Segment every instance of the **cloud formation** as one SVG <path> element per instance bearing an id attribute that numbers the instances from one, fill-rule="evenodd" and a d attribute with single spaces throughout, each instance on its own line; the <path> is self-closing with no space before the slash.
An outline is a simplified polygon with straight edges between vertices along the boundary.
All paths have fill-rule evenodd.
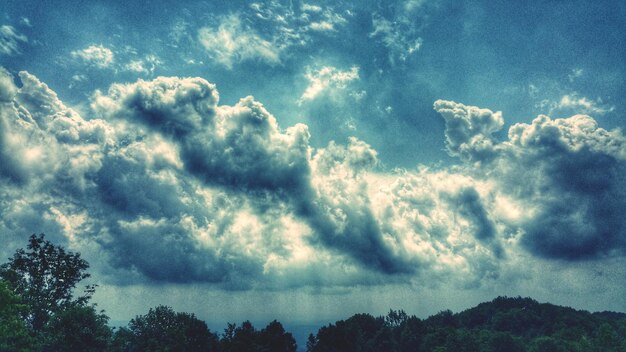
<path id="1" fill-rule="evenodd" d="M 448 101 L 436 101 L 435 108 L 445 121 L 448 152 L 460 159 L 459 165 L 437 170 L 421 167 L 415 170 L 388 172 L 381 167 L 376 150 L 364 141 L 350 137 L 345 144 L 332 142 L 321 148 L 311 146 L 308 126 L 299 124 L 283 129 L 267 108 L 250 96 L 231 106 L 220 105 L 217 87 L 200 77 L 162 77 L 111 86 L 106 92 L 96 91 L 84 116 L 64 104 L 48 86 L 28 72 L 19 72 L 20 88 L 5 69 L 0 72 L 0 204 L 5 210 L 0 218 L 0 232 L 10 234 L 41 231 L 83 253 L 106 280 L 119 284 L 138 282 L 204 282 L 235 289 L 349 285 L 405 282 L 423 286 L 442 280 L 464 286 L 475 286 L 498 277 L 521 252 L 539 257 L 573 260 L 624 256 L 626 224 L 619 213 L 624 207 L 626 140 L 621 132 L 603 130 L 591 117 L 580 115 L 565 119 L 536 118 L 531 124 L 514 124 L 503 142 L 495 137 L 505 124 L 500 113 Z M 21 242 L 12 236 L 8 243 Z"/>
<path id="2" fill-rule="evenodd" d="M 241 19 L 235 14 L 222 18 L 218 28 L 204 27 L 198 30 L 198 40 L 212 59 L 230 69 L 232 69 L 234 63 L 251 60 L 259 60 L 271 65 L 275 65 L 280 63 L 280 49 L 273 43 L 264 39 L 253 29 L 243 25 Z"/>
<path id="3" fill-rule="evenodd" d="M 22 53 L 19 47 L 20 43 L 24 43 L 28 41 L 28 38 L 23 34 L 16 30 L 13 26 L 7 25 L 2 25 L 0 28 L 0 54 L 9 56 L 16 55 Z"/>
<path id="4" fill-rule="evenodd" d="M 530 124 L 518 123 L 509 128 L 507 141 L 494 143 L 493 134 L 502 127 L 502 114 L 452 102 L 436 101 L 435 108 L 446 119 L 446 136 L 450 153 L 481 163 L 473 172 L 482 177 L 491 179 L 497 186 L 499 195 L 517 203 L 514 208 L 523 209 L 523 213 L 513 217 L 505 222 L 511 232 L 520 234 L 522 243 L 535 254 L 549 258 L 572 259 L 587 259 L 623 254 L 626 242 L 626 223 L 619 214 L 626 205 L 624 194 L 626 187 L 624 173 L 626 165 L 626 139 L 620 130 L 608 131 L 599 127 L 594 119 L 585 115 L 577 115 L 563 119 L 552 119 L 544 115 L 538 117 Z"/>
<path id="5" fill-rule="evenodd" d="M 71 52 L 71 56 L 78 59 L 87 64 L 99 68 L 105 68 L 110 67 L 114 60 L 114 55 L 111 49 L 107 48 L 102 45 L 92 45 L 88 47 L 80 50 L 76 50 Z"/>
<path id="6" fill-rule="evenodd" d="M 353 66 L 350 70 L 342 71 L 334 67 L 326 66 L 314 71 L 309 70 L 306 75 L 309 82 L 308 86 L 300 98 L 300 102 L 314 99 L 328 89 L 344 89 L 349 82 L 359 78 L 359 67 Z"/>

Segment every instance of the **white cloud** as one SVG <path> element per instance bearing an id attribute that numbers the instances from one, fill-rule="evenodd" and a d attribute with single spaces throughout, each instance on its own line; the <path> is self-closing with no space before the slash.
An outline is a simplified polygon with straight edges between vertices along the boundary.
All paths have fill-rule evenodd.
<path id="1" fill-rule="evenodd" d="M 312 9 L 308 9 L 312 13 L 308 14 L 304 17 L 309 21 L 308 28 L 314 31 L 322 32 L 331 31 L 329 32 L 337 31 L 337 27 L 339 27 L 346 24 L 347 22 L 346 18 L 337 13 L 333 9 L 329 8 L 322 11 L 320 7 L 320 11 L 315 11 Z M 315 19 L 310 18 L 314 17 Z"/>
<path id="2" fill-rule="evenodd" d="M 218 28 L 206 27 L 201 28 L 198 32 L 198 39 L 204 48 L 212 59 L 228 68 L 232 68 L 234 63 L 250 60 L 260 60 L 272 65 L 280 64 L 280 49 L 273 43 L 264 39 L 251 28 L 244 26 L 238 16 L 235 14 L 222 18 Z"/>
<path id="3" fill-rule="evenodd" d="M 16 55 L 21 53 L 19 47 L 21 43 L 27 42 L 27 37 L 19 32 L 13 27 L 9 25 L 2 25 L 0 28 L 0 55 Z"/>
<path id="4" fill-rule="evenodd" d="M 465 159 L 473 161 L 479 161 L 490 158 L 494 152 L 494 142 L 492 134 L 501 129 L 504 124 L 501 112 L 493 112 L 487 109 L 482 109 L 449 101 L 437 100 L 434 104 L 434 109 L 443 116 L 446 128 L 446 142 L 448 150 L 451 155 L 459 156 Z"/>
<path id="5" fill-rule="evenodd" d="M 304 12 L 311 12 L 318 13 L 322 11 L 322 9 L 320 6 L 316 5 L 309 4 L 307 3 L 303 3 L 301 6 L 301 10 Z"/>
<path id="6" fill-rule="evenodd" d="M 331 90 L 338 90 L 345 89 L 350 82 L 359 79 L 359 67 L 354 66 L 348 70 L 343 71 L 331 66 L 326 66 L 316 70 L 309 69 L 305 76 L 310 83 L 300 98 L 300 102 L 313 100 L 325 92 Z"/>
<path id="7" fill-rule="evenodd" d="M 339 28 L 347 24 L 349 15 L 341 12 L 330 6 L 321 6 L 304 4 L 298 9 L 276 1 L 268 2 L 254 2 L 249 5 L 250 11 L 244 11 L 216 18 L 217 25 L 204 26 L 198 31 L 197 40 L 212 60 L 230 69 L 241 62 L 258 61 L 273 66 L 281 64 L 293 54 L 291 49 L 305 47 L 311 44 L 316 36 L 323 35 L 327 36 L 335 35 Z M 179 30 L 175 30 L 172 34 L 173 38 L 180 38 Z"/>
<path id="8" fill-rule="evenodd" d="M 551 99 L 544 99 L 535 105 L 542 112 L 548 115 L 569 115 L 576 114 L 603 115 L 614 111 L 615 107 L 607 104 L 600 98 L 595 100 L 582 96 L 575 92 L 562 95 L 561 97 L 555 100 Z M 533 95 L 537 95 L 538 90 L 534 88 Z"/>
<path id="9" fill-rule="evenodd" d="M 158 66 L 162 63 L 160 59 L 155 55 L 150 54 L 142 58 L 130 60 L 127 64 L 123 65 L 125 70 L 137 73 L 149 74 L 153 74 Z"/>
<path id="10" fill-rule="evenodd" d="M 102 45 L 92 45 L 88 47 L 80 50 L 76 50 L 71 52 L 72 57 L 82 60 L 86 64 L 94 66 L 98 68 L 107 68 L 111 66 L 114 60 L 114 55 L 112 51 Z"/>
<path id="11" fill-rule="evenodd" d="M 608 106 L 604 104 L 601 99 L 596 100 L 592 100 L 586 97 L 581 97 L 575 93 L 572 94 L 564 95 L 557 104 L 556 109 L 563 110 L 573 110 L 577 113 L 598 115 L 602 115 L 612 111 L 615 109 L 613 106 Z"/>

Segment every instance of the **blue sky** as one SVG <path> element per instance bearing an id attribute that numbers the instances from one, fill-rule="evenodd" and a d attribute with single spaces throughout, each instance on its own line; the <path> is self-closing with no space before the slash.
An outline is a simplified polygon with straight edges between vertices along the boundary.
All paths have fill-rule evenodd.
<path id="1" fill-rule="evenodd" d="M 362 310 L 379 314 L 396 307 L 425 316 L 447 307 L 461 309 L 502 294 L 528 296 L 587 309 L 625 311 L 626 225 L 622 215 L 626 207 L 626 166 L 625 109 L 626 5 L 621 1 L 471 2 L 414 0 L 349 2 L 341 1 L 180 2 L 150 1 L 55 2 L 7 0 L 0 11 L 0 206 L 0 233 L 6 240 L 5 256 L 24 244 L 27 236 L 38 231 L 82 254 L 92 265 L 93 279 L 101 285 L 95 299 L 115 320 L 124 320 L 162 303 L 217 321 L 277 319 L 305 322 L 340 318 Z"/>

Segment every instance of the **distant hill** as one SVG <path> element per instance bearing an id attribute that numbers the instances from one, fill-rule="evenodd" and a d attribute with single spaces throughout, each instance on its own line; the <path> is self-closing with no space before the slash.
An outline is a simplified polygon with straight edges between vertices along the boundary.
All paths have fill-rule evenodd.
<path id="1" fill-rule="evenodd" d="M 315 336 L 310 336 L 307 345 L 307 351 L 315 352 L 330 351 L 382 351 L 493 352 L 497 351 L 508 352 L 527 351 L 531 352 L 592 351 L 626 351 L 626 314 L 611 312 L 592 313 L 546 303 L 540 303 L 530 298 L 518 298 L 498 297 L 490 302 L 482 303 L 477 306 L 455 314 L 447 309 L 424 320 L 408 315 L 402 311 L 392 311 L 385 317 L 374 317 L 368 314 L 358 314 L 344 320 L 320 328 Z"/>

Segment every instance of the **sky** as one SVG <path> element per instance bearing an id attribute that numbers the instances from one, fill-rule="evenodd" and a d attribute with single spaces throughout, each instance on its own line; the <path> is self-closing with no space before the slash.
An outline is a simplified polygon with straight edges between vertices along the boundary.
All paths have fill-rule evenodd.
<path id="1" fill-rule="evenodd" d="M 594 311 L 626 311 L 626 100 L 626 4 L 622 1 L 450 1 L 446 0 L 346 1 L 179 1 L 56 1 L 4 0 L 0 10 L 0 231 L 3 259 L 26 245 L 29 234 L 40 233 L 90 262 L 91 281 L 99 285 L 93 300 L 115 321 L 127 320 L 161 303 L 212 322 L 268 321 L 329 322 L 361 312 L 381 315 L 394 308 L 424 317 L 444 309 L 461 310 L 500 295 L 523 296 Z"/>

